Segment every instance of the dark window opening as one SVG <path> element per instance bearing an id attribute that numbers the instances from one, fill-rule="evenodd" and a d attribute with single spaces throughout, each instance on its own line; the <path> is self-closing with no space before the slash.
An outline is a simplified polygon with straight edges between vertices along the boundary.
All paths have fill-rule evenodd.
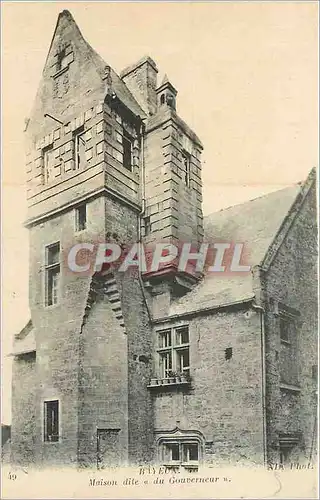
<path id="1" fill-rule="evenodd" d="M 183 461 L 185 462 L 194 461 L 198 461 L 198 444 L 185 444 L 183 447 L 183 454 L 184 452 Z"/>
<path id="2" fill-rule="evenodd" d="M 47 183 L 53 180 L 54 157 L 53 152 L 53 148 L 52 144 L 43 149 L 43 155 L 44 175 L 44 182 Z"/>
<path id="3" fill-rule="evenodd" d="M 281 383 L 296 385 L 298 384 L 298 369 L 299 365 L 298 361 L 297 340 L 296 321 L 291 317 L 281 315 L 280 318 L 279 330 L 281 347 L 280 345 L 280 363 L 279 367 L 280 371 L 280 379 Z"/>
<path id="4" fill-rule="evenodd" d="M 167 103 L 168 106 L 174 109 L 175 109 L 175 99 L 173 95 L 169 94 L 168 94 L 166 99 Z"/>
<path id="5" fill-rule="evenodd" d="M 312 379 L 314 380 L 318 380 L 318 365 L 316 364 L 317 365 L 312 365 Z"/>
<path id="6" fill-rule="evenodd" d="M 145 217 L 144 220 L 145 236 L 148 236 L 151 232 L 151 222 L 150 217 Z"/>
<path id="7" fill-rule="evenodd" d="M 225 358 L 226 360 L 230 360 L 232 358 L 233 352 L 232 347 L 229 347 L 225 349 Z"/>
<path id="8" fill-rule="evenodd" d="M 289 319 L 287 318 L 280 318 L 280 338 L 282 342 L 290 342 L 290 333 L 291 323 Z"/>
<path id="9" fill-rule="evenodd" d="M 183 151 L 182 153 L 183 169 L 183 176 L 185 185 L 188 187 L 190 186 L 190 155 L 187 153 Z"/>
<path id="10" fill-rule="evenodd" d="M 178 461 L 180 458 L 180 454 L 179 445 L 177 444 L 171 444 L 167 446 L 170 458 L 173 461 Z"/>
<path id="11" fill-rule="evenodd" d="M 61 244 L 57 243 L 46 248 L 46 263 L 45 267 L 46 273 L 46 305 L 49 306 L 54 305 L 58 303 L 59 295 L 60 271 L 60 245 Z"/>
<path id="12" fill-rule="evenodd" d="M 124 130 L 123 131 L 122 141 L 123 151 L 123 166 L 130 171 L 132 170 L 132 153 L 133 141 L 131 136 Z"/>
<path id="13" fill-rule="evenodd" d="M 165 104 L 165 94 L 162 94 L 160 98 L 160 101 L 161 105 Z"/>
<path id="14" fill-rule="evenodd" d="M 177 468 L 184 467 L 193 466 L 197 468 L 198 463 L 199 459 L 199 444 L 195 442 L 186 442 L 177 440 L 173 442 L 167 442 L 162 444 L 162 462 L 168 467 Z"/>
<path id="15" fill-rule="evenodd" d="M 58 54 L 57 61 L 57 71 L 58 71 L 66 67 L 67 66 L 66 49 L 62 49 Z"/>
<path id="16" fill-rule="evenodd" d="M 86 145 L 85 137 L 85 133 L 82 126 L 82 128 L 75 133 L 74 137 L 75 159 L 75 169 L 78 169 L 84 167 L 86 163 L 85 155 Z"/>
<path id="17" fill-rule="evenodd" d="M 176 328 L 176 343 L 177 345 L 184 344 L 188 344 L 189 342 L 189 328 L 187 327 Z"/>
<path id="18" fill-rule="evenodd" d="M 86 204 L 83 204 L 76 209 L 76 231 L 81 231 L 86 229 L 87 221 L 87 208 Z"/>
<path id="19" fill-rule="evenodd" d="M 286 446 L 280 446 L 279 455 L 279 460 L 281 465 L 288 465 L 290 462 L 290 456 L 292 451 L 292 447 Z"/>
<path id="20" fill-rule="evenodd" d="M 57 442 L 59 439 L 59 403 L 58 399 L 53 401 L 44 401 L 44 442 Z"/>

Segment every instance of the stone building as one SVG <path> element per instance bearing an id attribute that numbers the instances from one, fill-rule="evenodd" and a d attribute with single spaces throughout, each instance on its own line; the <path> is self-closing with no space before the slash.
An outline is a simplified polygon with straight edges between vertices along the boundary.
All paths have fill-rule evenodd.
<path id="1" fill-rule="evenodd" d="M 17 463 L 101 468 L 119 464 L 159 463 L 191 470 L 202 464 L 285 462 L 289 460 L 312 460 L 315 452 L 317 345 L 316 229 L 315 174 L 312 170 L 306 182 L 202 218 L 201 152 L 203 147 L 199 138 L 177 113 L 177 91 L 166 76 L 159 87 L 156 63 L 147 56 L 118 76 L 83 38 L 70 13 L 64 10 L 59 16 L 26 132 L 28 217 L 26 222 L 30 237 L 30 322 L 14 338 L 12 446 L 12 460 Z M 151 245 L 160 241 L 175 243 L 189 242 L 197 248 L 203 241 L 245 242 L 251 273 L 198 273 L 194 267 L 183 273 L 176 264 L 164 266 L 160 271 L 134 275 L 111 268 L 104 273 L 79 275 L 69 270 L 64 256 L 74 244 L 111 241 L 127 245 L 138 240 Z"/>

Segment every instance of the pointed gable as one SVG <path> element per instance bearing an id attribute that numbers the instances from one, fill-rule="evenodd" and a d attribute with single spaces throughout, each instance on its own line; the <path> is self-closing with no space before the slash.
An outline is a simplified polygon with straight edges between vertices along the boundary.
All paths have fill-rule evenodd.
<path id="1" fill-rule="evenodd" d="M 62 122 L 71 116 L 78 114 L 93 105 L 103 102 L 108 92 L 114 92 L 120 101 L 135 115 L 145 116 L 137 102 L 116 73 L 107 64 L 92 48 L 83 37 L 78 27 L 69 11 L 64 10 L 59 15 L 43 71 L 42 77 L 30 118 L 28 131 L 32 136 L 39 128 L 39 123 L 43 122 L 44 126 L 41 131 L 52 128 L 52 119 L 44 119 L 44 114 L 50 114 Z"/>

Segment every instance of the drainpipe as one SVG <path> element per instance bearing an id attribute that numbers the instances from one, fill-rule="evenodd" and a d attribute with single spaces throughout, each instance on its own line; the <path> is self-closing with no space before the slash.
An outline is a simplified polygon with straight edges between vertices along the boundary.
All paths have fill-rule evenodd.
<path id="1" fill-rule="evenodd" d="M 262 407 L 263 429 L 263 446 L 264 462 L 264 466 L 267 466 L 267 440 L 266 417 L 266 370 L 265 355 L 266 351 L 265 346 L 265 329 L 264 318 L 265 310 L 262 306 L 252 303 L 252 307 L 260 312 L 260 322 L 261 344 L 262 371 Z"/>
<path id="2" fill-rule="evenodd" d="M 144 146 L 145 128 L 145 124 L 142 120 L 140 133 L 141 135 L 141 179 L 142 187 L 141 192 L 142 200 L 142 205 L 141 210 L 138 215 L 137 224 L 138 241 L 139 247 L 139 253 L 141 250 L 142 239 L 141 222 L 145 212 L 146 199 L 145 198 L 145 167 Z M 148 305 L 147 298 L 145 292 L 144 285 L 141 274 L 141 270 L 139 267 L 138 272 L 138 278 L 144 301 L 147 310 L 150 323 L 152 322 L 152 316 Z M 141 262 L 141 253 L 140 255 L 139 262 Z"/>
<path id="3" fill-rule="evenodd" d="M 140 132 L 141 140 L 141 177 L 142 187 L 141 191 L 142 201 L 142 206 L 141 210 L 139 214 L 139 221 L 143 217 L 145 210 L 146 199 L 145 198 L 145 167 L 144 146 L 145 128 L 145 124 L 142 120 Z M 141 224 L 139 224 L 138 233 L 139 239 L 139 243 L 141 239 Z"/>

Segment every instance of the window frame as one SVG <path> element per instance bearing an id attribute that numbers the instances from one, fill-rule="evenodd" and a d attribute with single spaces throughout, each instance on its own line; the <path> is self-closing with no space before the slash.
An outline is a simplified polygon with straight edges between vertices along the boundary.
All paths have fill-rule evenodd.
<path id="1" fill-rule="evenodd" d="M 86 149 L 86 141 L 84 137 L 85 137 L 86 132 L 83 125 L 76 130 L 73 132 L 73 136 L 74 158 L 74 169 L 77 170 L 81 169 L 81 168 L 85 167 L 86 163 L 86 159 L 85 155 Z M 84 156 L 83 161 L 84 165 L 81 165 L 81 157 L 79 145 L 79 141 L 83 136 L 84 152 Z"/>
<path id="2" fill-rule="evenodd" d="M 53 164 L 50 169 L 50 157 L 51 155 L 51 160 L 52 162 L 53 158 L 52 156 L 54 151 L 53 146 L 53 142 L 42 149 L 43 165 L 43 183 L 46 184 L 50 183 L 53 179 L 53 168 L 54 170 Z"/>
<path id="3" fill-rule="evenodd" d="M 294 314 L 287 311 L 287 309 L 281 309 L 279 312 L 279 327 L 280 354 L 279 368 L 280 380 L 280 384 L 286 384 L 294 386 L 298 386 L 300 377 L 298 366 L 298 360 L 297 360 L 299 352 L 298 347 L 298 313 Z M 282 335 L 282 323 L 286 324 L 287 331 L 285 336 Z"/>
<path id="4" fill-rule="evenodd" d="M 67 67 L 68 65 L 69 64 L 63 65 L 63 61 L 66 60 L 67 57 L 66 53 L 66 49 L 65 47 L 61 49 L 57 56 L 57 72 Z"/>
<path id="5" fill-rule="evenodd" d="M 179 326 L 172 327 L 157 331 L 157 354 L 158 360 L 157 367 L 160 378 L 165 379 L 173 377 L 179 374 L 190 378 L 190 334 L 189 325 L 181 325 Z M 183 330 L 188 332 L 188 342 L 182 342 L 183 339 L 178 339 L 177 333 L 179 336 Z M 188 354 L 189 363 L 184 366 L 183 355 L 187 352 Z"/>
<path id="6" fill-rule="evenodd" d="M 122 156 L 123 160 L 122 163 L 124 168 L 130 172 L 134 171 L 133 170 L 133 155 L 134 139 L 127 131 L 123 126 L 122 128 L 122 150 L 123 148 Z M 128 144 L 130 145 L 130 149 L 129 156 L 125 152 L 125 148 L 124 144 Z M 125 164 L 127 155 L 130 157 L 130 162 L 129 160 L 130 165 Z"/>
<path id="7" fill-rule="evenodd" d="M 228 361 L 232 359 L 233 355 L 233 348 L 234 347 L 230 346 L 226 348 L 225 349 L 225 360 Z"/>
<path id="8" fill-rule="evenodd" d="M 82 204 L 75 208 L 75 231 L 78 232 L 85 231 L 87 228 L 87 203 L 82 203 Z M 84 224 L 83 221 L 80 225 L 80 211 L 84 209 L 85 218 L 84 219 Z"/>
<path id="9" fill-rule="evenodd" d="M 61 268 L 61 261 L 60 257 L 61 249 L 60 240 L 45 247 L 45 307 L 53 307 L 58 305 L 60 301 L 60 290 Z M 49 263 L 49 255 L 50 249 L 55 247 L 55 246 L 59 245 L 59 257 L 57 262 Z M 53 285 L 51 285 L 51 291 L 49 295 L 49 291 L 51 273 L 53 277 L 52 271 L 55 271 L 58 276 L 58 282 L 56 286 L 56 294 L 53 293 Z M 54 295 L 56 298 L 55 300 L 53 299 Z M 48 298 L 51 297 L 51 299 Z"/>
<path id="10" fill-rule="evenodd" d="M 295 323 L 294 319 L 290 316 L 284 314 L 280 314 L 279 321 L 280 342 L 286 344 L 291 345 L 292 343 L 292 338 L 289 337 L 292 336 L 292 332 L 290 332 L 290 326 L 293 325 L 295 329 Z M 286 337 L 281 336 L 283 332 L 282 325 L 285 324 L 287 329 L 286 333 Z"/>
<path id="11" fill-rule="evenodd" d="M 164 438 L 160 440 L 158 444 L 159 450 L 159 455 L 160 461 L 166 468 L 170 468 L 175 469 L 175 468 L 194 469 L 198 469 L 201 461 L 202 453 L 201 443 L 198 438 L 191 436 L 180 436 L 169 438 Z M 197 446 L 197 460 L 190 460 L 190 450 L 187 449 L 191 446 Z M 178 459 L 172 459 L 172 451 L 168 451 L 174 446 L 178 446 Z M 167 456 L 171 453 L 171 457 Z"/>
<path id="12" fill-rule="evenodd" d="M 182 150 L 183 175 L 184 179 L 184 183 L 186 187 L 190 188 L 191 180 L 191 156 L 186 150 Z"/>
<path id="13" fill-rule="evenodd" d="M 311 376 L 312 380 L 317 381 L 318 381 L 318 364 L 314 364 L 312 365 L 311 366 Z"/>
<path id="14" fill-rule="evenodd" d="M 145 218 L 144 216 L 144 236 L 149 236 L 151 232 L 152 229 L 151 218 L 150 216 L 146 216 Z"/>
<path id="15" fill-rule="evenodd" d="M 43 442 L 46 444 L 55 444 L 60 442 L 61 436 L 61 406 L 60 399 L 56 397 L 57 398 L 52 398 L 44 399 L 42 403 L 43 421 Z M 59 434 L 48 434 L 48 405 L 53 403 L 57 403 L 57 422 L 56 427 Z M 50 436 L 56 436 L 57 439 L 52 440 L 47 438 Z M 51 425 L 51 431 L 53 426 Z"/>

